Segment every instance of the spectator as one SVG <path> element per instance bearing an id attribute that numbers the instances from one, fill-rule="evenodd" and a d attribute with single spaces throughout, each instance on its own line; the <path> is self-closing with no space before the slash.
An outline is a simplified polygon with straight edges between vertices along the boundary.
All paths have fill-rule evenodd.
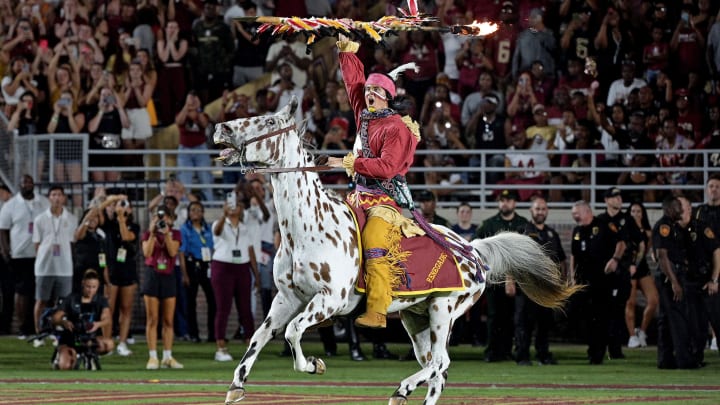
<path id="1" fill-rule="evenodd" d="M 14 287 L 14 308 L 19 327 L 19 336 L 24 338 L 35 333 L 33 305 L 36 291 L 36 287 L 34 270 L 36 258 L 36 251 L 32 239 L 35 226 L 34 219 L 50 207 L 49 199 L 34 192 L 35 185 L 33 178 L 28 175 L 23 175 L 21 180 L 19 193 L 3 205 L 0 211 L 0 252 L 5 263 L 8 263 Z M 8 310 L 12 313 L 12 307 Z"/>
<path id="2" fill-rule="evenodd" d="M 562 171 L 554 174 L 551 180 L 551 184 L 574 184 L 591 185 L 591 174 L 587 171 L 577 171 L 571 170 L 580 168 L 591 170 L 593 163 L 600 165 L 604 160 L 604 154 L 596 154 L 595 161 L 590 154 L 578 153 L 573 154 L 568 153 L 561 155 L 559 166 Z M 595 135 L 595 127 L 589 120 L 578 120 L 573 131 L 572 139 L 566 136 L 564 150 L 603 150 L 602 146 Z M 550 197 L 551 201 L 561 201 L 565 200 L 578 201 L 569 191 L 564 192 L 560 190 L 550 190 Z M 580 199 L 586 201 L 590 201 L 590 189 L 585 187 L 579 193 Z"/>
<path id="3" fill-rule="evenodd" d="M 74 102 L 78 103 L 80 94 L 80 66 L 77 57 L 73 57 L 71 50 L 64 41 L 56 46 L 55 53 L 47 67 L 46 74 L 48 83 L 49 97 L 50 104 L 53 105 L 61 96 L 62 92 L 68 91 L 72 93 Z M 69 55 L 70 64 L 64 63 L 58 66 L 61 56 Z M 76 103 L 72 107 L 77 108 Z"/>
<path id="4" fill-rule="evenodd" d="M 180 265 L 183 276 L 183 283 L 186 289 L 187 306 L 186 313 L 188 318 L 190 339 L 194 342 L 200 342 L 197 314 L 197 294 L 201 286 L 207 303 L 207 327 L 208 333 L 207 342 L 215 342 L 214 323 L 216 312 L 215 297 L 209 276 L 210 262 L 212 258 L 213 244 L 213 238 L 210 226 L 204 219 L 204 206 L 198 201 L 189 203 L 188 209 L 188 219 L 180 227 L 182 242 L 180 249 Z"/>
<path id="5" fill-rule="evenodd" d="M 485 97 L 481 106 L 472 116 L 466 127 L 465 138 L 466 143 L 469 149 L 502 150 L 507 148 L 507 141 L 504 128 L 505 120 L 503 116 L 497 112 L 499 101 L 497 97 L 491 94 Z M 493 154 L 486 154 L 484 163 L 477 155 L 470 156 L 469 165 L 473 167 L 496 168 L 503 167 L 505 158 L 503 153 L 497 153 Z M 485 172 L 485 182 L 488 184 L 494 184 L 501 179 L 503 174 L 499 171 L 493 172 Z M 468 177 L 468 183 L 477 183 L 481 180 L 476 173 L 471 172 Z"/>
<path id="6" fill-rule="evenodd" d="M 2 244 L 0 244 L 0 293 L 2 298 L 0 301 L 0 335 L 9 335 L 12 331 L 13 311 L 14 289 L 14 284 L 10 270 L 9 263 L 2 251 Z M 9 188 L 4 184 L 0 184 L 0 213 L 2 210 L 2 206 L 13 197 Z"/>
<path id="7" fill-rule="evenodd" d="M 475 38 L 463 43 L 460 50 L 455 57 L 455 63 L 459 72 L 458 86 L 457 89 L 460 96 L 464 99 L 469 95 L 478 90 L 478 82 L 482 74 L 486 73 L 489 77 L 493 77 L 490 73 L 493 67 L 492 60 L 485 54 L 484 41 L 480 38 Z"/>
<path id="8" fill-rule="evenodd" d="M 35 36 L 32 30 L 32 26 L 30 21 L 26 19 L 19 19 L 15 25 L 10 36 L 4 42 L 2 46 L 2 51 L 8 54 L 10 58 L 19 57 L 23 57 L 27 61 L 32 60 L 37 53 L 37 49 L 38 45 L 35 39 Z M 10 30 L 3 30 L 3 32 L 10 32 Z M 11 10 L 10 15 L 14 14 Z"/>
<path id="9" fill-rule="evenodd" d="M 698 106 L 690 103 L 688 90 L 684 88 L 681 88 L 675 91 L 675 104 L 677 116 L 677 126 L 680 134 L 691 140 L 696 144 L 702 140 L 702 117 L 698 110 Z"/>
<path id="10" fill-rule="evenodd" d="M 6 103 L 5 114 L 10 117 L 18 106 L 20 99 L 25 93 L 30 92 L 35 99 L 39 93 L 37 81 L 33 79 L 32 67 L 21 54 L 11 60 L 9 66 L 8 75 L 4 76 L 1 83 L 2 89 L 2 96 Z"/>
<path id="11" fill-rule="evenodd" d="M 85 115 L 77 110 L 77 103 L 72 92 L 65 90 L 60 94 L 60 98 L 54 104 L 52 117 L 47 127 L 47 132 L 51 134 L 79 134 L 85 127 Z M 82 169 L 80 159 L 69 159 L 61 154 L 57 154 L 54 159 L 55 163 L 54 172 L 55 176 L 54 181 L 71 183 L 73 199 L 73 205 L 76 207 L 82 207 L 82 192 L 80 186 L 82 179 Z"/>
<path id="12" fill-rule="evenodd" d="M 153 134 L 150 118 L 148 111 L 148 106 L 152 99 L 152 95 L 154 91 L 154 84 L 144 75 L 143 68 L 138 59 L 134 59 L 129 65 L 128 74 L 124 81 L 123 87 L 120 93 L 127 117 L 130 125 L 122 130 L 121 135 L 124 150 L 141 150 L 145 149 L 146 142 Z M 142 155 L 132 154 L 134 155 L 124 155 L 124 160 L 127 166 L 136 167 L 144 167 Z M 142 172 L 140 176 L 133 177 L 144 177 Z M 132 174 L 138 174 L 137 171 Z"/>
<path id="13" fill-rule="evenodd" d="M 287 63 L 292 70 L 292 81 L 297 86 L 304 87 L 308 79 L 307 70 L 312 61 L 306 54 L 306 45 L 299 40 L 297 36 L 292 36 L 282 40 L 279 39 L 269 46 L 265 60 L 265 72 L 271 72 L 271 83 L 275 83 L 278 79 L 280 75 L 280 70 L 275 71 L 282 64 Z"/>
<path id="14" fill-rule="evenodd" d="M 507 108 L 507 115 L 511 120 L 512 125 L 523 128 L 532 125 L 532 107 L 540 103 L 540 95 L 535 93 L 535 87 L 532 82 L 532 76 L 527 72 L 523 72 L 518 79 L 517 83 L 513 91 L 508 94 L 509 102 Z"/>
<path id="15" fill-rule="evenodd" d="M 108 245 L 107 236 L 100 226 L 100 222 L 102 213 L 97 207 L 93 207 L 85 211 L 81 221 L 75 229 L 74 234 L 75 242 L 73 256 L 73 274 L 72 293 L 82 293 L 82 282 L 86 269 L 96 269 L 100 277 L 99 282 L 98 293 L 104 297 L 104 286 L 109 284 L 108 253 Z"/>
<path id="16" fill-rule="evenodd" d="M 419 71 L 408 70 L 403 73 L 403 86 L 409 96 L 413 97 L 417 105 L 422 105 L 427 92 L 434 82 L 436 76 L 439 71 L 439 57 L 437 50 L 432 41 L 430 41 L 429 34 L 423 31 L 417 30 L 409 32 L 409 43 L 406 48 L 402 50 L 399 61 L 403 64 L 413 62 L 419 67 Z M 407 32 L 401 32 L 400 35 L 404 34 Z"/>
<path id="17" fill-rule="evenodd" d="M 621 76 L 621 72 L 625 67 L 624 63 L 621 68 L 621 62 L 629 59 L 635 47 L 631 34 L 620 14 L 615 9 L 608 9 L 608 11 L 603 19 L 594 41 L 594 46 L 598 53 L 596 61 L 598 67 L 598 71 L 605 72 L 599 79 L 604 90 L 614 79 L 620 76 L 625 77 L 625 72 Z M 610 105 L 615 102 L 615 98 L 608 98 L 610 101 L 606 104 Z"/>
<path id="18" fill-rule="evenodd" d="M 549 75 L 547 73 L 541 61 L 537 60 L 532 63 L 530 72 L 534 86 L 533 90 L 541 103 L 544 104 L 548 104 L 553 94 L 555 79 Z"/>
<path id="19" fill-rule="evenodd" d="M 262 76 L 265 62 L 265 56 L 268 52 L 269 46 L 266 41 L 256 38 L 257 32 L 260 24 L 251 22 L 244 22 L 236 19 L 230 20 L 228 18 L 232 8 L 237 8 L 242 11 L 242 15 L 250 17 L 262 15 L 259 11 L 256 4 L 250 0 L 238 0 L 236 5 L 227 10 L 225 16 L 225 23 L 231 27 L 233 36 L 236 40 L 235 51 L 233 57 L 233 75 L 232 82 L 234 87 L 238 87 L 248 82 L 253 81 Z"/>
<path id="20" fill-rule="evenodd" d="M 118 94 L 110 86 L 101 88 L 97 111 L 88 122 L 88 131 L 90 135 L 90 143 L 89 148 L 95 150 L 118 150 L 122 149 L 121 133 L 124 128 L 128 128 L 130 124 L 125 110 L 119 102 Z M 118 154 L 94 154 L 90 156 L 89 163 L 90 167 L 106 166 L 111 167 L 120 165 L 122 156 Z M 96 182 L 111 182 L 120 180 L 120 173 L 116 171 L 98 171 L 91 172 L 92 180 Z M 110 78 L 108 83 L 112 83 L 114 79 Z"/>
<path id="21" fill-rule="evenodd" d="M 268 90 L 268 106 L 270 110 L 275 112 L 283 108 L 289 103 L 293 96 L 298 100 L 302 100 L 304 96 L 304 89 L 296 84 L 293 80 L 293 76 L 292 69 L 289 63 L 283 63 L 278 66 L 279 78 Z M 295 110 L 295 122 L 300 123 L 303 119 L 303 109 L 300 107 Z"/>
<path id="22" fill-rule="evenodd" d="M 593 40 L 595 39 L 592 33 L 597 29 L 592 23 L 593 8 L 587 2 L 578 12 L 572 13 L 572 18 L 562 35 L 560 43 L 561 48 L 565 53 L 566 58 L 574 58 L 584 59 L 591 55 L 596 55 Z M 609 8 L 604 19 L 605 22 L 617 13 L 614 9 Z"/>
<path id="23" fill-rule="evenodd" d="M 203 15 L 204 8 L 202 2 L 198 0 L 187 0 L 189 1 L 167 2 L 167 21 L 176 21 L 178 25 L 179 31 L 182 37 L 189 38 L 192 36 L 193 32 L 192 33 L 193 22 Z"/>
<path id="24" fill-rule="evenodd" d="M 686 184 L 688 180 L 688 173 L 682 169 L 690 164 L 689 155 L 681 152 L 683 150 L 691 150 L 694 146 L 694 142 L 682 135 L 678 134 L 676 120 L 670 117 L 663 122 L 662 136 L 656 140 L 656 147 L 659 153 L 657 155 L 658 166 L 668 170 L 665 172 L 655 172 L 655 178 L 649 181 L 649 185 L 670 185 L 674 184 L 679 185 Z M 651 188 L 648 194 L 649 201 L 653 202 L 656 201 L 656 194 L 655 190 Z"/>
<path id="25" fill-rule="evenodd" d="M 95 62 L 89 67 L 89 70 L 86 75 L 82 78 L 81 93 L 83 96 L 80 102 L 80 107 L 81 111 L 88 112 L 98 103 L 102 87 L 107 86 L 111 87 L 109 83 L 110 75 L 103 70 L 103 64 Z"/>
<path id="26" fill-rule="evenodd" d="M 77 219 L 74 215 L 64 208 L 66 197 L 61 186 L 54 185 L 49 188 L 48 197 L 50 204 L 49 209 L 35 217 L 32 238 L 37 254 L 34 269 L 36 284 L 34 316 L 36 331 L 40 332 L 40 318 L 45 308 L 53 307 L 57 299 L 67 296 L 72 292 L 73 263 L 72 258 L 72 245 L 75 241 L 74 232 L 77 223 Z M 33 342 L 34 348 L 45 344 L 42 340 L 36 338 Z"/>
<path id="27" fill-rule="evenodd" d="M 149 228 L 142 236 L 142 248 L 145 259 L 145 284 L 142 290 L 146 311 L 146 336 L 149 353 L 149 359 L 146 365 L 146 369 L 153 370 L 161 367 L 178 369 L 184 366 L 172 357 L 173 340 L 174 336 L 173 321 L 176 299 L 176 286 L 173 271 L 175 259 L 181 242 L 180 232 L 171 229 L 175 214 L 161 205 L 150 221 Z M 162 335 L 163 353 L 162 362 L 158 362 L 157 349 L 158 320 L 162 319 Z"/>
<path id="28" fill-rule="evenodd" d="M 641 202 L 632 202 L 626 212 L 627 220 L 627 247 L 631 261 L 629 268 L 631 279 L 631 288 L 625 309 L 625 318 L 627 329 L 629 335 L 628 348 L 647 347 L 647 332 L 651 322 L 657 310 L 658 302 L 658 293 L 646 257 L 653 255 L 651 242 L 652 232 L 645 207 Z M 636 302 L 638 289 L 642 291 L 646 301 L 641 322 L 638 329 L 635 322 Z"/>
<path id="29" fill-rule="evenodd" d="M 622 62 L 622 77 L 612 82 L 609 89 L 606 104 L 609 106 L 618 103 L 625 105 L 627 104 L 628 94 L 634 89 L 643 87 L 647 85 L 645 81 L 635 77 L 635 62 L 629 59 Z"/>
<path id="30" fill-rule="evenodd" d="M 75 37 L 79 34 L 81 24 L 87 24 L 87 9 L 83 6 L 82 8 L 78 7 L 78 2 L 75 0 L 65 0 L 63 2 L 61 11 L 58 18 L 54 21 L 54 34 L 55 38 L 61 41 L 66 38 Z"/>
<path id="31" fill-rule="evenodd" d="M 548 115 L 543 104 L 536 104 L 533 108 L 533 118 L 535 125 L 528 127 L 525 132 L 527 139 L 538 145 L 542 145 L 546 150 L 555 149 L 555 138 L 557 130 L 556 128 L 548 123 Z"/>
<path id="32" fill-rule="evenodd" d="M 486 291 L 487 307 L 487 346 L 484 357 L 486 362 L 496 362 L 511 359 L 513 329 L 514 298 L 508 296 L 503 285 L 498 284 L 489 286 Z M 515 209 L 518 196 L 515 191 L 505 189 L 498 194 L 498 201 L 499 213 L 485 220 L 475 234 L 475 238 L 483 238 L 492 236 L 501 231 L 515 231 L 528 223 L 527 219 L 516 213 Z M 480 305 L 478 301 L 471 309 L 471 324 L 480 326 Z M 476 331 L 476 338 L 482 335 Z"/>
<path id="33" fill-rule="evenodd" d="M 661 26 L 654 25 L 651 32 L 652 38 L 652 42 L 644 47 L 643 52 L 643 63 L 645 67 L 644 79 L 649 83 L 654 82 L 659 72 L 667 70 L 669 57 L 670 45 L 663 37 L 663 30 Z"/>
<path id="34" fill-rule="evenodd" d="M 505 156 L 505 168 L 518 169 L 523 170 L 506 170 L 505 178 L 497 183 L 508 184 L 543 185 L 549 178 L 550 161 L 545 142 L 542 138 L 532 139 L 528 139 L 526 134 L 514 128 L 510 136 L 511 146 L 507 148 Z M 533 195 L 538 193 L 539 189 L 521 189 L 518 193 L 521 201 L 526 201 Z M 520 151 L 518 154 L 514 151 Z"/>
<path id="35" fill-rule="evenodd" d="M 451 230 L 464 238 L 468 242 L 472 240 L 477 230 L 478 226 L 472 222 L 473 216 L 473 210 L 469 203 L 465 202 L 461 202 L 456 208 L 457 222 L 451 228 Z"/>
<path id="36" fill-rule="evenodd" d="M 137 51 L 137 44 L 135 40 L 128 32 L 123 29 L 120 29 L 117 43 L 115 47 L 115 52 L 107 58 L 106 70 L 112 73 L 116 85 L 116 89 L 122 88 L 127 77 L 130 62 L 136 57 Z"/>
<path id="37" fill-rule="evenodd" d="M 102 214 L 102 228 L 107 236 L 108 242 L 108 253 L 107 257 L 109 272 L 107 279 L 108 283 L 108 297 L 111 313 L 115 313 L 115 308 L 119 308 L 118 325 L 118 341 L 117 351 L 119 356 L 128 356 L 133 353 L 127 348 L 135 299 L 138 283 L 137 259 L 139 251 L 138 235 L 140 235 L 140 226 L 135 223 L 131 205 L 126 195 L 111 195 L 98 207 Z M 109 329 L 105 334 L 106 338 L 110 335 Z"/>
<path id="38" fill-rule="evenodd" d="M 536 357 L 540 365 L 558 364 L 549 350 L 549 333 L 553 325 L 553 310 L 543 307 L 530 300 L 511 279 L 505 286 L 506 292 L 510 297 L 514 296 L 515 311 L 514 315 L 515 337 L 517 349 L 516 361 L 518 365 L 524 366 L 533 365 L 530 361 L 530 345 L 533 329 L 536 329 L 535 343 Z M 546 224 L 548 212 L 547 202 L 541 197 L 533 197 L 530 208 L 531 220 L 518 230 L 542 245 L 548 254 L 557 265 L 562 274 L 566 274 L 566 257 L 557 231 Z"/>
<path id="39" fill-rule="evenodd" d="M 183 98 L 187 92 L 186 76 L 184 64 L 188 50 L 188 41 L 180 36 L 180 29 L 177 22 L 171 20 L 165 25 L 164 35 L 160 36 L 157 42 L 157 53 L 159 64 L 159 69 L 161 73 L 158 77 L 157 89 L 158 99 L 158 120 L 163 125 L 167 125 L 173 122 L 175 112 L 180 110 Z"/>
<path id="40" fill-rule="evenodd" d="M 485 97 L 493 96 L 496 101 L 494 110 L 498 115 L 503 115 L 504 109 L 504 97 L 502 93 L 496 89 L 495 83 L 493 75 L 488 72 L 481 72 L 478 78 L 478 90 L 466 96 L 463 101 L 460 121 L 463 126 L 467 127 L 474 114 L 481 110 L 484 103 L 490 100 Z"/>
<path id="41" fill-rule="evenodd" d="M 499 17 L 500 24 L 497 31 L 490 37 L 488 47 L 493 65 L 495 74 L 501 83 L 506 83 L 511 81 L 512 61 L 520 28 L 517 23 L 517 18 L 516 8 L 514 2 L 509 0 L 502 1 Z"/>
<path id="42" fill-rule="evenodd" d="M 694 369 L 699 367 L 696 357 L 696 351 L 703 349 L 694 346 L 697 338 L 696 319 L 697 314 L 693 312 L 696 308 L 690 307 L 687 295 L 687 261 L 690 253 L 687 248 L 690 236 L 688 232 L 678 223 L 682 218 L 682 205 L 678 198 L 669 195 L 663 202 L 663 217 L 654 225 L 652 233 L 653 239 L 652 243 L 657 256 L 659 268 L 661 272 L 656 279 L 660 300 L 660 311 L 658 315 L 658 353 L 657 366 L 661 369 Z"/>
<path id="43" fill-rule="evenodd" d="M 715 23 L 711 26 L 707 41 L 707 51 L 709 70 L 713 77 L 717 77 L 717 74 L 720 73 L 720 9 L 715 19 Z"/>
<path id="44" fill-rule="evenodd" d="M 226 329 L 232 301 L 234 297 L 245 335 L 246 344 L 254 333 L 254 324 L 251 308 L 250 297 L 253 291 L 252 284 L 253 274 L 255 279 L 254 287 L 258 290 L 260 286 L 260 275 L 258 271 L 254 245 L 251 239 L 241 235 L 248 235 L 243 222 L 244 208 L 250 202 L 239 194 L 233 193 L 223 207 L 223 216 L 213 223 L 212 227 L 216 250 L 213 254 L 211 280 L 214 289 L 216 293 L 217 313 L 214 320 L 217 349 L 215 356 L 215 361 L 232 361 L 232 357 L 228 352 L 227 348 Z"/>
<path id="45" fill-rule="evenodd" d="M 273 285 L 273 272 L 274 258 L 277 250 L 276 242 L 279 238 L 277 219 L 273 197 L 266 189 L 264 181 L 259 178 L 253 178 L 249 180 L 248 193 L 250 196 L 250 206 L 246 213 L 250 214 L 245 218 L 250 222 L 255 222 L 257 225 L 259 238 L 257 238 L 256 251 L 261 252 L 256 256 L 261 282 L 261 288 L 260 293 L 264 315 L 267 316 L 271 305 Z"/>
<path id="46" fill-rule="evenodd" d="M 202 151 L 207 151 L 206 136 L 206 129 L 210 124 L 208 115 L 203 111 L 201 99 L 194 91 L 190 91 L 186 97 L 185 106 L 175 115 L 175 122 L 178 126 L 180 131 L 179 150 Z M 200 154 L 178 154 L 177 167 L 185 169 L 178 172 L 178 180 L 184 184 L 192 184 L 193 174 L 197 175 L 200 182 L 206 187 L 213 184 L 213 179 L 210 170 L 212 163 L 207 153 Z M 206 201 L 213 201 L 214 197 L 211 189 L 204 188 L 202 192 Z M 191 168 L 201 168 L 193 171 L 187 170 Z"/>
<path id="47" fill-rule="evenodd" d="M 420 193 L 417 198 L 420 208 L 420 210 L 423 216 L 428 223 L 439 225 L 447 227 L 451 227 L 449 221 L 436 213 L 436 199 L 435 194 L 431 191 L 426 190 Z"/>
<path id="48" fill-rule="evenodd" d="M 690 21 L 692 5 L 688 6 L 683 5 L 681 13 L 681 17 L 674 31 L 670 42 L 671 60 L 675 61 L 674 70 L 676 79 L 687 77 L 689 72 L 698 72 L 703 71 L 703 61 L 705 53 L 705 35 Z"/>
<path id="49" fill-rule="evenodd" d="M 554 76 L 555 72 L 555 64 L 554 55 L 557 45 L 555 38 L 551 30 L 546 27 L 543 20 L 544 12 L 539 8 L 533 8 L 530 12 L 528 23 L 529 23 L 529 28 L 523 31 L 518 35 L 517 42 L 512 62 L 512 73 L 515 78 L 519 77 L 522 72 L 530 70 L 533 62 L 539 60 L 543 65 L 550 76 Z"/>
<path id="50" fill-rule="evenodd" d="M 61 370 L 69 370 L 74 369 L 77 358 L 78 350 L 95 350 L 97 354 L 107 354 L 113 350 L 114 344 L 112 340 L 101 336 L 95 336 L 101 329 L 112 325 L 112 316 L 107 300 L 100 292 L 100 277 L 94 269 L 89 269 L 83 274 L 81 291 L 61 298 L 58 303 L 58 309 L 52 316 L 52 324 L 63 328 L 58 344 L 57 357 L 54 362 L 54 366 Z M 77 345 L 90 342 L 98 347 L 91 349 L 81 348 Z M 90 338 L 89 342 L 83 342 L 81 335 Z M 89 326 L 86 322 L 88 318 L 91 320 Z M 81 326 L 87 329 L 76 329 Z"/>
<path id="51" fill-rule="evenodd" d="M 576 57 L 570 57 L 567 63 L 567 74 L 562 76 L 559 80 L 557 88 L 566 87 L 569 94 L 578 91 L 587 94 L 592 82 L 592 77 L 585 73 L 583 68 L 584 66 L 584 60 Z"/>
<path id="52" fill-rule="evenodd" d="M 207 0 L 204 4 L 202 17 L 194 22 L 192 29 L 197 54 L 192 67 L 195 88 L 198 92 L 203 105 L 221 97 L 223 89 L 228 88 L 231 82 L 230 64 L 234 47 L 232 34 L 229 27 L 224 22 L 222 16 L 218 15 L 217 8 L 220 4 L 219 0 Z"/>
<path id="53" fill-rule="evenodd" d="M 630 116 L 629 127 L 627 131 L 618 131 L 614 136 L 623 152 L 621 156 L 621 165 L 630 169 L 622 172 L 619 176 L 617 182 L 618 185 L 628 184 L 637 185 L 643 185 L 648 183 L 649 174 L 641 169 L 652 166 L 655 161 L 655 156 L 651 154 L 646 154 L 634 153 L 635 150 L 651 150 L 655 148 L 654 142 L 647 136 L 647 132 L 645 128 L 645 115 L 640 111 L 636 111 Z M 635 195 L 635 199 L 640 200 L 644 200 L 643 190 L 635 191 L 628 190 L 629 195 Z"/>

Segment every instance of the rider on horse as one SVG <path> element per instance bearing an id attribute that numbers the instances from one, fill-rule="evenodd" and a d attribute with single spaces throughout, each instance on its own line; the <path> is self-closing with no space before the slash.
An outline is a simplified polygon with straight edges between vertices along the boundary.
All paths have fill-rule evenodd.
<path id="1" fill-rule="evenodd" d="M 425 234 L 414 222 L 404 217 L 400 212 L 402 208 L 412 208 L 413 204 L 405 176 L 413 162 L 416 147 L 420 138 L 418 126 L 409 116 L 402 117 L 389 106 L 396 94 L 396 87 L 391 76 L 373 73 L 365 80 L 363 63 L 355 56 L 360 44 L 350 41 L 341 35 L 337 44 L 340 51 L 339 61 L 347 92 L 358 123 L 358 133 L 353 151 L 343 158 L 329 158 L 328 165 L 345 168 L 348 174 L 355 179 L 356 189 L 347 197 L 350 203 L 363 208 L 368 216 L 362 235 L 367 301 L 366 312 L 355 320 L 357 326 L 376 328 L 385 328 L 387 310 L 392 300 L 392 289 L 399 284 L 402 271 L 399 264 L 404 258 L 399 248 L 401 236 L 415 236 Z"/>

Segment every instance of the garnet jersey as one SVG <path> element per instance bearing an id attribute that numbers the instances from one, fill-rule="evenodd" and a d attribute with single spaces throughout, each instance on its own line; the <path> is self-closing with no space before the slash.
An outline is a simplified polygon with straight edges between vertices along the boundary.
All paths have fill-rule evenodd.
<path id="1" fill-rule="evenodd" d="M 512 57 L 514 53 L 517 38 L 519 31 L 518 26 L 513 24 L 501 24 L 497 32 L 490 37 L 489 49 L 490 57 L 494 64 L 495 70 L 497 77 L 505 77 L 511 73 L 511 67 Z"/>

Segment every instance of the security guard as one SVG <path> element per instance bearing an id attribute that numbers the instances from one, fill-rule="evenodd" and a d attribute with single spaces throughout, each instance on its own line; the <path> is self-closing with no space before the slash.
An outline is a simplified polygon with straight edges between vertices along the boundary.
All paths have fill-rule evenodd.
<path id="1" fill-rule="evenodd" d="M 707 341 L 707 325 L 710 324 L 716 333 L 720 332 L 720 301 L 718 293 L 718 279 L 720 275 L 720 241 L 710 226 L 697 219 L 692 217 L 692 208 L 688 199 L 684 197 L 678 197 L 682 207 L 681 226 L 686 229 L 690 238 L 690 249 L 687 279 L 687 293 L 689 303 L 697 310 L 691 310 L 692 314 L 697 314 L 696 339 L 694 346 L 697 364 L 704 365 L 704 348 Z"/>
<path id="2" fill-rule="evenodd" d="M 508 287 L 514 291 L 515 301 L 515 336 L 517 349 L 516 360 L 518 365 L 531 365 L 529 352 L 532 333 L 536 324 L 537 330 L 535 340 L 536 357 L 541 365 L 557 364 L 549 350 L 548 336 L 553 324 L 553 310 L 539 305 L 530 300 L 515 284 L 511 283 Z M 558 266 L 561 272 L 565 275 L 566 269 L 566 256 L 556 230 L 545 224 L 548 213 L 547 201 L 541 197 L 532 197 L 530 207 L 531 221 L 519 228 L 518 232 L 527 235 L 544 247 L 548 254 Z"/>
<path id="3" fill-rule="evenodd" d="M 487 310 L 487 326 L 488 338 L 484 361 L 491 362 L 506 360 L 511 358 L 513 334 L 513 313 L 514 299 L 506 293 L 506 286 L 512 283 L 506 283 L 506 285 L 491 285 L 486 288 Z M 476 233 L 476 238 L 483 238 L 492 236 L 502 231 L 515 231 L 527 223 L 527 219 L 517 214 L 515 210 L 517 198 L 517 193 L 513 190 L 504 190 L 498 195 L 499 213 L 485 220 Z M 472 318 L 479 308 L 477 302 L 473 308 Z"/>
<path id="4" fill-rule="evenodd" d="M 688 259 L 690 235 L 679 223 L 681 219 L 682 209 L 680 199 L 670 196 L 663 201 L 663 216 L 655 225 L 652 232 L 653 245 L 661 272 L 657 275 L 656 279 L 660 300 L 660 309 L 658 319 L 658 368 L 665 369 L 679 368 L 684 369 L 698 368 L 696 349 L 692 346 L 695 341 L 694 330 L 697 321 L 689 319 L 688 315 L 694 315 L 686 294 L 688 270 Z"/>
<path id="5" fill-rule="evenodd" d="M 576 312 L 581 313 L 588 325 L 588 357 L 591 364 L 602 364 L 608 344 L 610 319 L 608 309 L 612 296 L 617 293 L 614 288 L 608 275 L 616 271 L 620 258 L 614 256 L 618 237 L 618 229 L 592 215 L 592 211 L 588 203 L 582 200 L 575 203 L 572 209 L 572 215 L 577 225 L 572 232 L 570 268 L 570 278 L 576 284 L 584 284 L 588 287 L 579 294 L 574 302 Z"/>
<path id="6" fill-rule="evenodd" d="M 629 297 L 631 289 L 631 279 L 629 268 L 632 262 L 631 251 L 627 249 L 628 233 L 626 226 L 627 216 L 622 210 L 623 203 L 621 190 L 617 187 L 612 187 L 605 191 L 604 197 L 606 208 L 605 212 L 596 216 L 599 220 L 606 223 L 608 227 L 616 229 L 618 237 L 614 247 L 613 257 L 618 258 L 616 270 L 608 274 L 608 280 L 612 289 L 608 311 L 610 324 L 609 329 L 608 352 L 610 359 L 618 359 L 625 358 L 621 348 L 626 336 L 625 311 L 626 303 Z"/>

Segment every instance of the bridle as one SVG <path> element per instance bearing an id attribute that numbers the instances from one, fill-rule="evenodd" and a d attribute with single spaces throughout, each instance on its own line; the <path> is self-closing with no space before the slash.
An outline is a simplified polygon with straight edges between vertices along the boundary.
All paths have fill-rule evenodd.
<path id="1" fill-rule="evenodd" d="M 263 173 L 275 173 L 298 172 L 314 172 L 325 171 L 333 169 L 332 167 L 326 165 L 293 167 L 281 168 L 259 168 L 252 166 L 246 167 L 245 153 L 246 147 L 250 144 L 262 141 L 273 137 L 287 134 L 291 131 L 296 130 L 296 124 L 292 122 L 292 124 L 253 138 L 246 140 L 240 148 L 241 157 L 240 164 L 242 174 Z"/>

